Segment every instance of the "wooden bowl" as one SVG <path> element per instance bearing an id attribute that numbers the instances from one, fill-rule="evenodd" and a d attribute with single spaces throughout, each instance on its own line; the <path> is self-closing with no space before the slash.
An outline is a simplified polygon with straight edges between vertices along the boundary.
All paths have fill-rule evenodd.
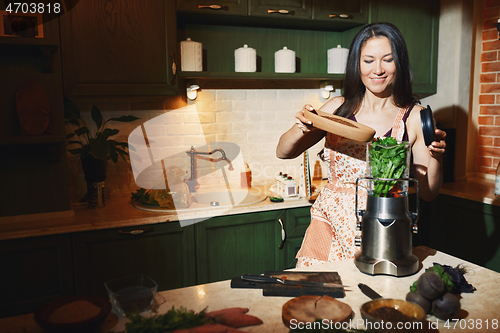
<path id="1" fill-rule="evenodd" d="M 377 332 L 414 332 L 416 327 L 422 323 L 423 328 L 426 317 L 426 313 L 420 306 L 415 303 L 398 299 L 393 299 L 379 298 L 365 303 L 361 307 L 360 311 L 363 319 L 372 325 L 373 325 L 372 329 Z M 397 325 L 404 325 L 398 328 Z"/>
<path id="2" fill-rule="evenodd" d="M 323 296 L 304 295 L 292 299 L 283 305 L 282 310 L 282 319 L 285 326 L 289 328 L 296 328 L 298 324 L 303 325 L 309 322 L 313 322 L 317 319 L 321 320 L 325 319 L 329 322 L 342 322 L 349 321 L 353 315 L 352 308 L 347 304 L 325 295 Z"/>
<path id="3" fill-rule="evenodd" d="M 372 128 L 346 118 L 319 111 L 316 114 L 306 110 L 303 115 L 312 122 L 312 126 L 337 135 L 345 137 L 349 139 L 361 142 L 369 142 L 374 136 L 376 131 Z"/>
<path id="4" fill-rule="evenodd" d="M 34 318 L 37 324 L 48 332 L 54 333 L 67 332 L 77 333 L 84 332 L 95 332 L 101 326 L 111 310 L 111 303 L 106 299 L 96 296 L 91 296 L 81 295 L 79 296 L 71 296 L 54 300 L 40 306 L 34 313 Z"/>

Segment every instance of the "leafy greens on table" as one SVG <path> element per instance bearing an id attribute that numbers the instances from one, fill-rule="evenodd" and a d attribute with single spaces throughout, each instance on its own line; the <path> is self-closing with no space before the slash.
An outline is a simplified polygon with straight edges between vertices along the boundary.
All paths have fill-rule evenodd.
<path id="1" fill-rule="evenodd" d="M 376 138 L 369 147 L 369 153 L 371 157 L 370 165 L 371 167 L 371 174 L 373 178 L 387 178 L 398 179 L 402 177 L 406 168 L 407 155 L 410 147 L 404 142 L 400 144 L 394 137 L 389 137 L 385 138 Z M 396 181 L 388 181 L 374 180 L 375 188 L 372 195 L 382 197 L 387 197 L 396 183 Z"/>

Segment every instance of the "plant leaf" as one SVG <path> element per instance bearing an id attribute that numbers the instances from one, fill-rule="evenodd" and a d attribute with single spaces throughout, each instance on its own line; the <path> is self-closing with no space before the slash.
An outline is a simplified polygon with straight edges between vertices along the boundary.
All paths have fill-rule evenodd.
<path id="1" fill-rule="evenodd" d="M 95 106 L 93 106 L 91 110 L 91 116 L 97 127 L 97 131 L 98 130 L 101 128 L 103 120 L 102 115 L 99 109 Z"/>
<path id="2" fill-rule="evenodd" d="M 80 126 L 80 124 L 78 120 L 74 118 L 69 120 L 68 119 L 68 123 L 78 126 Z"/>
<path id="3" fill-rule="evenodd" d="M 66 135 L 66 139 L 69 139 L 75 136 L 75 133 L 70 133 Z"/>
<path id="4" fill-rule="evenodd" d="M 81 141 L 70 140 L 69 139 L 68 144 L 78 144 L 83 145 Z"/>
<path id="5" fill-rule="evenodd" d="M 64 97 L 64 115 L 66 119 L 80 119 L 80 112 L 78 108 L 74 102 L 68 98 Z M 78 123 L 75 125 L 79 125 Z"/>
<path id="6" fill-rule="evenodd" d="M 75 149 L 69 149 L 68 152 L 70 152 L 72 154 L 81 154 L 82 150 L 82 148 L 79 148 Z"/>
<path id="7" fill-rule="evenodd" d="M 101 136 L 99 137 L 104 138 L 107 140 L 110 137 L 115 135 L 119 133 L 119 130 L 117 129 L 111 129 L 107 128 L 103 130 Z"/>
<path id="8" fill-rule="evenodd" d="M 76 135 L 81 136 L 81 135 L 89 133 L 89 131 L 87 127 L 81 127 L 74 131 L 74 132 Z"/>

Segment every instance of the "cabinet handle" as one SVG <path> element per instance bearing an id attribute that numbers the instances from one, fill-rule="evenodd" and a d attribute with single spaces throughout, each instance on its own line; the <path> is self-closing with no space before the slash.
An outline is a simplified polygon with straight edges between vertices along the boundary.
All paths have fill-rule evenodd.
<path id="1" fill-rule="evenodd" d="M 173 53 L 171 53 L 169 54 L 172 59 L 172 74 L 173 76 L 171 82 L 172 85 L 175 85 L 176 80 L 177 68 L 175 60 L 175 54 Z"/>
<path id="2" fill-rule="evenodd" d="M 268 13 L 272 14 L 273 13 L 277 13 L 286 15 L 289 14 L 293 16 L 295 13 L 294 11 L 290 11 L 285 9 L 273 10 L 275 9 L 268 9 Z"/>
<path id="3" fill-rule="evenodd" d="M 154 231 L 154 227 L 149 227 L 149 228 L 142 230 L 144 229 L 138 229 L 130 231 L 126 231 L 120 230 L 119 229 L 118 234 L 135 235 L 141 235 L 141 234 L 149 232 Z"/>
<path id="4" fill-rule="evenodd" d="M 343 14 L 329 14 L 329 18 L 333 18 L 348 19 L 353 19 L 354 17 L 353 15 Z"/>
<path id="5" fill-rule="evenodd" d="M 286 237 L 286 232 L 284 228 L 284 225 L 281 219 L 278 219 L 279 222 L 281 226 L 281 242 L 279 248 L 281 250 L 283 249 L 287 236 Z"/>
<path id="6" fill-rule="evenodd" d="M 212 5 L 198 5 L 198 8 L 201 9 L 208 8 L 206 9 L 221 10 L 227 11 L 229 10 L 228 6 Z"/>

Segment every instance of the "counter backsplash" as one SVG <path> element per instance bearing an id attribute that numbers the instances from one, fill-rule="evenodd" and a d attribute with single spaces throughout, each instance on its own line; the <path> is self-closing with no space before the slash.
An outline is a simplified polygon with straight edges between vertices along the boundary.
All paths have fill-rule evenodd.
<path id="1" fill-rule="evenodd" d="M 280 136 L 293 125 L 295 113 L 301 109 L 304 104 L 309 104 L 318 109 L 326 100 L 321 98 L 318 89 L 295 90 L 267 90 L 206 90 L 200 91 L 196 100 L 179 109 L 156 110 L 150 108 L 149 103 L 144 103 L 144 109 L 137 108 L 136 102 L 132 111 L 131 103 L 115 103 L 103 101 L 84 100 L 75 100 L 85 118 L 90 122 L 90 111 L 93 103 L 101 109 L 104 117 L 115 117 L 126 114 L 131 114 L 142 119 L 131 123 L 111 123 L 109 128 L 117 128 L 121 131 L 115 140 L 120 141 L 127 141 L 131 132 L 145 122 L 147 127 L 148 140 L 153 143 L 155 139 L 164 141 L 161 149 L 154 151 L 154 157 L 165 158 L 178 153 L 182 156 L 192 146 L 201 148 L 212 142 L 228 142 L 236 144 L 241 148 L 240 155 L 243 163 L 248 163 L 252 174 L 252 183 L 258 185 L 273 183 L 275 174 L 281 171 L 289 174 L 298 179 L 301 173 L 300 158 L 292 160 L 281 160 L 276 157 L 275 150 Z M 117 164 L 109 162 L 106 183 L 106 195 L 129 193 L 138 188 L 130 162 L 119 160 Z M 86 193 L 86 186 L 80 164 L 74 155 L 68 154 L 68 165 L 71 202 L 76 203 Z M 198 155 L 197 166 L 200 173 L 209 173 L 206 169 L 214 166 L 202 155 Z M 323 140 L 309 150 L 310 162 L 313 166 L 318 159 L 317 155 L 323 145 Z M 233 171 L 226 173 L 229 183 L 240 183 L 240 170 L 235 167 Z M 220 181 L 221 177 L 208 177 L 202 181 L 209 183 Z M 182 168 L 190 175 L 188 162 Z M 169 119 L 160 123 L 160 119 Z M 214 154 L 214 159 L 221 156 Z M 211 145 L 210 149 L 218 148 Z"/>

